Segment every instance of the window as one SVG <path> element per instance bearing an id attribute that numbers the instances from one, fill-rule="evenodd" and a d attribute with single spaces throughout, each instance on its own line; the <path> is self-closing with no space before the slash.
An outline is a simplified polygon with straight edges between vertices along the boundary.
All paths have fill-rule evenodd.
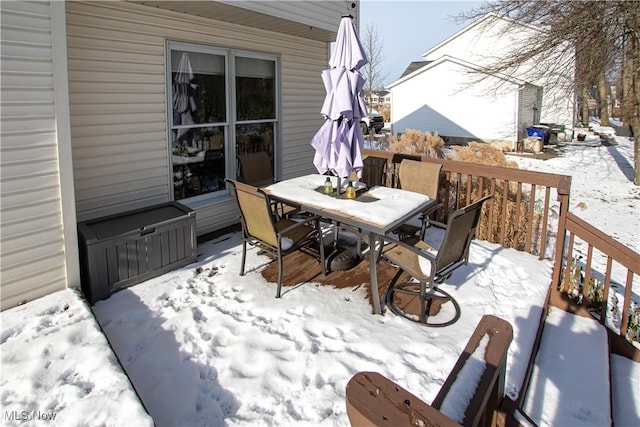
<path id="1" fill-rule="evenodd" d="M 168 120 L 174 200 L 207 197 L 225 190 L 224 179 L 228 177 L 244 180 L 243 171 L 237 166 L 239 157 L 262 151 L 268 153 L 269 165 L 264 170 L 271 171 L 271 181 L 275 173 L 274 161 L 278 148 L 275 144 L 278 129 L 277 104 L 277 60 L 276 56 L 219 49 L 206 46 L 169 42 L 168 47 L 170 79 L 167 83 L 171 109 Z"/>

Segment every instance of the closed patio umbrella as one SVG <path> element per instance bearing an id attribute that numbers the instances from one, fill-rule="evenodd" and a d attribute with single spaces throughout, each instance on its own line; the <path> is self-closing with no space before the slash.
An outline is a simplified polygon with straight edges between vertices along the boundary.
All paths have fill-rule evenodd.
<path id="1" fill-rule="evenodd" d="M 322 78 L 327 94 L 322 107 L 321 112 L 325 118 L 325 122 L 312 139 L 311 144 L 315 148 L 314 164 L 319 173 L 331 172 L 341 178 L 346 178 L 354 171 L 360 176 L 363 167 L 362 154 L 364 146 L 364 139 L 359 126 L 359 119 L 367 115 L 363 92 L 365 80 L 358 70 L 368 62 L 355 29 L 351 16 L 345 16 L 341 20 L 336 39 L 336 44 L 329 62 L 330 68 L 322 72 Z"/>
<path id="2" fill-rule="evenodd" d="M 174 79 L 172 94 L 172 100 L 175 125 L 183 125 L 194 124 L 192 113 L 195 113 L 197 107 L 189 93 L 190 89 L 189 87 L 194 76 L 189 57 L 187 52 L 183 52 Z M 184 129 L 178 129 L 177 134 L 177 138 L 181 137 L 188 131 Z"/>

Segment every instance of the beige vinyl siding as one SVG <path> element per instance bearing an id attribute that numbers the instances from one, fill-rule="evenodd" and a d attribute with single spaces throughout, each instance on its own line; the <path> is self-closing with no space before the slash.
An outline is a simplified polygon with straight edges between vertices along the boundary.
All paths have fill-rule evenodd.
<path id="1" fill-rule="evenodd" d="M 191 16 L 139 4 L 116 2 L 67 2 L 68 55 L 72 143 L 78 220 L 88 219 L 145 206 L 169 200 L 172 189 L 169 174 L 165 77 L 165 41 L 176 41 L 273 54 L 280 57 L 281 90 L 280 136 L 283 148 L 278 163 L 282 165 L 281 174 L 285 178 L 313 171 L 313 152 L 309 142 L 323 121 L 319 112 L 325 93 L 320 74 L 327 65 L 329 47 L 327 43 L 195 16 Z M 198 235 L 238 222 L 237 213 L 229 196 L 210 202 L 199 202 L 196 206 Z"/>
<path id="2" fill-rule="evenodd" d="M 64 288 L 67 284 L 56 124 L 54 89 L 51 8 L 49 2 L 16 2 L 0 3 L 2 25 L 1 62 L 1 102 L 2 113 L 0 138 L 1 250 L 0 262 L 2 309 L 10 308 L 21 302 L 33 299 Z"/>

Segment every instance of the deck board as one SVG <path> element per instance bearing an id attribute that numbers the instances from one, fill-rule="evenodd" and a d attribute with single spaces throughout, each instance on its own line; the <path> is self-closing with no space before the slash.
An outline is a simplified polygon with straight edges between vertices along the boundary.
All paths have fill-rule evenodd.
<path id="1" fill-rule="evenodd" d="M 296 286 L 303 283 L 317 283 L 321 285 L 333 286 L 337 288 L 362 287 L 366 289 L 369 302 L 372 306 L 370 282 L 369 257 L 365 256 L 351 270 L 330 272 L 327 276 L 323 276 L 317 259 L 307 254 L 300 252 L 294 252 L 284 257 L 283 268 L 283 292 L 287 291 L 286 287 Z M 377 265 L 378 284 L 381 301 L 387 288 L 397 269 L 381 259 Z M 277 281 L 278 267 L 275 261 L 267 265 L 261 272 L 263 277 L 269 282 L 274 283 L 274 293 Z M 407 301 L 403 304 L 409 305 L 412 301 Z M 410 277 L 405 275 L 407 279 Z"/>

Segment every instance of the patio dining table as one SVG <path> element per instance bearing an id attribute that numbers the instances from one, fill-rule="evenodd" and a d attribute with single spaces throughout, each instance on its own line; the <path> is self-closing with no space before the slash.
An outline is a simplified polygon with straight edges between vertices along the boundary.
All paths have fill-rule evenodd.
<path id="1" fill-rule="evenodd" d="M 369 242 L 370 270 L 370 284 L 371 288 L 374 314 L 382 314 L 377 278 L 376 265 L 378 258 L 378 248 L 381 237 L 388 233 L 434 204 L 435 200 L 421 194 L 399 189 L 380 186 L 374 186 L 361 193 L 354 199 L 346 199 L 343 195 L 331 194 L 326 194 L 322 191 L 327 175 L 312 174 L 282 181 L 273 184 L 262 189 L 271 197 L 298 206 L 302 209 L 324 218 L 358 229 L 368 236 Z M 338 177 L 331 177 L 333 188 L 337 187 Z"/>

